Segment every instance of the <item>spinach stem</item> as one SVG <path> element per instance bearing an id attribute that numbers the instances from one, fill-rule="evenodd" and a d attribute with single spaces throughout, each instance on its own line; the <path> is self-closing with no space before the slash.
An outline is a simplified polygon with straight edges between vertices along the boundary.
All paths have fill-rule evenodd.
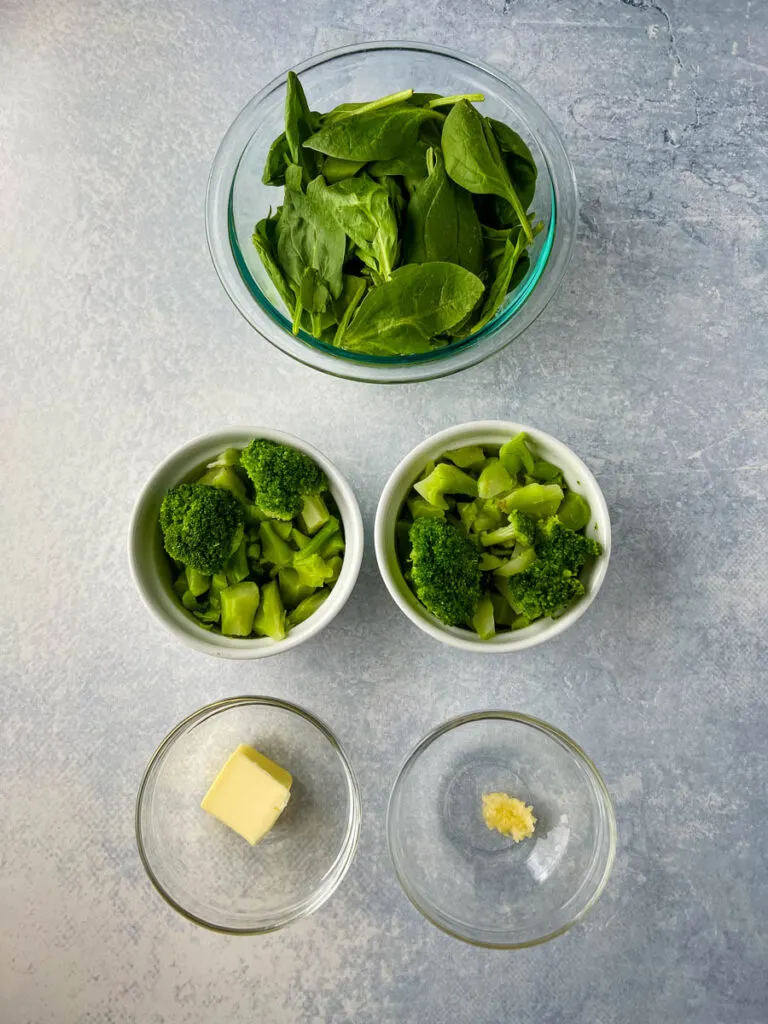
<path id="1" fill-rule="evenodd" d="M 469 102 L 482 102 L 486 99 L 483 93 L 474 93 L 472 94 L 461 94 L 445 97 L 438 97 L 428 102 L 426 106 L 431 109 L 441 106 L 453 105 L 461 100 L 466 100 Z"/>
<path id="2" fill-rule="evenodd" d="M 356 109 L 342 112 L 334 120 L 340 120 L 366 113 L 393 105 L 406 100 L 410 99 L 413 94 L 414 90 L 411 88 L 382 97 L 364 104 Z"/>

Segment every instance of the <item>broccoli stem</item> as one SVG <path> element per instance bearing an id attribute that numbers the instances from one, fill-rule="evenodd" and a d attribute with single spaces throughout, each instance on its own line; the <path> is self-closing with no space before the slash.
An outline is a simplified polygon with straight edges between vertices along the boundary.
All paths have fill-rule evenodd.
<path id="1" fill-rule="evenodd" d="M 484 466 L 486 459 L 483 449 L 478 446 L 467 446 L 461 448 L 446 452 L 444 457 L 461 469 L 478 468 Z"/>
<path id="2" fill-rule="evenodd" d="M 197 483 L 228 491 L 239 501 L 244 505 L 248 505 L 248 500 L 243 482 L 232 466 L 215 466 L 200 477 Z"/>
<path id="3" fill-rule="evenodd" d="M 320 589 L 304 599 L 289 613 L 287 619 L 289 627 L 293 627 L 305 621 L 319 609 L 325 601 L 330 596 L 330 592 L 326 589 Z"/>
<path id="4" fill-rule="evenodd" d="M 318 554 L 322 548 L 335 534 L 339 528 L 339 520 L 335 517 L 330 517 L 329 521 L 314 536 L 307 545 L 294 555 L 294 566 L 314 555 Z"/>
<path id="5" fill-rule="evenodd" d="M 276 531 L 274 522 L 265 521 L 260 524 L 259 531 L 263 559 L 279 568 L 290 566 L 296 553 Z"/>
<path id="6" fill-rule="evenodd" d="M 260 600 L 259 588 L 255 582 L 245 581 L 223 589 L 220 594 L 221 606 L 221 632 L 226 635 L 233 636 L 249 636 L 254 628 L 254 619 Z"/>
<path id="7" fill-rule="evenodd" d="M 556 484 L 549 484 L 531 483 L 515 490 L 499 501 L 499 506 L 505 513 L 516 509 L 538 518 L 548 518 L 556 513 L 563 499 L 563 492 L 560 486 Z"/>
<path id="8" fill-rule="evenodd" d="M 471 621 L 472 626 L 482 640 L 488 640 L 496 634 L 493 604 L 488 594 L 482 596 L 478 602 L 477 607 Z"/>
<path id="9" fill-rule="evenodd" d="M 250 571 L 247 556 L 247 543 L 244 537 L 237 549 L 229 558 L 225 566 L 225 571 L 228 582 L 231 585 L 238 583 L 246 579 Z"/>
<path id="10" fill-rule="evenodd" d="M 257 610 L 253 623 L 253 630 L 259 635 L 269 636 L 276 641 L 284 639 L 286 632 L 285 622 L 286 614 L 280 595 L 279 586 L 277 580 L 272 580 L 262 588 L 261 602 Z"/>
<path id="11" fill-rule="evenodd" d="M 509 577 L 523 572 L 531 566 L 536 560 L 536 555 L 534 547 L 529 547 L 524 549 L 502 564 L 494 570 L 494 574 L 499 577 Z"/>
<path id="12" fill-rule="evenodd" d="M 278 581 L 282 602 L 287 609 L 293 609 L 314 592 L 314 588 L 302 582 L 296 570 L 290 567 L 280 568 L 278 575 Z"/>
<path id="13" fill-rule="evenodd" d="M 568 491 L 565 496 L 557 512 L 557 516 L 562 525 L 574 531 L 579 531 L 587 525 L 591 516 L 591 510 L 587 501 L 580 495 L 572 491 Z"/>
<path id="14" fill-rule="evenodd" d="M 480 474 L 477 484 L 478 488 L 478 496 L 483 499 L 489 499 L 511 490 L 515 486 L 515 482 L 499 460 L 490 460 Z"/>
<path id="15" fill-rule="evenodd" d="M 190 566 L 186 566 L 186 578 L 189 591 L 196 597 L 200 596 L 206 592 L 210 586 L 210 576 L 201 573 Z"/>
<path id="16" fill-rule="evenodd" d="M 319 529 L 327 523 L 330 518 L 330 513 L 322 496 L 318 495 L 305 496 L 302 500 L 301 519 L 306 532 L 311 535 L 316 533 Z"/>
<path id="17" fill-rule="evenodd" d="M 499 459 L 509 474 L 514 477 L 523 469 L 530 474 L 534 467 L 534 459 L 526 443 L 527 437 L 524 433 L 520 433 L 502 446 L 499 451 Z"/>

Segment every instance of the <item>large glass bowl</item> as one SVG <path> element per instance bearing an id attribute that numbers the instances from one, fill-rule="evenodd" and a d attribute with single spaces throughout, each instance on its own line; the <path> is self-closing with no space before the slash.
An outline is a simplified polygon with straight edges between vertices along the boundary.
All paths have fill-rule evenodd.
<path id="1" fill-rule="evenodd" d="M 535 718 L 513 712 L 491 711 L 474 713 L 446 722 L 421 741 L 403 765 L 391 795 L 387 818 L 388 841 L 396 873 L 407 896 L 429 921 L 453 936 L 476 945 L 497 948 L 520 948 L 541 943 L 565 932 L 595 904 L 607 882 L 615 856 L 616 824 L 609 794 L 595 766 L 579 746 L 559 730 Z M 486 827 L 482 814 L 482 795 L 502 791 L 531 805 L 537 820 L 533 836 L 518 843 Z"/>
<path id="2" fill-rule="evenodd" d="M 539 171 L 532 209 L 545 226 L 531 247 L 529 272 L 507 298 L 501 310 L 485 328 L 467 338 L 422 355 L 377 357 L 348 352 L 317 340 L 304 332 L 292 335 L 290 319 L 264 269 L 251 240 L 255 224 L 282 201 L 282 189 L 264 185 L 261 178 L 269 145 L 283 129 L 286 72 L 271 82 L 246 105 L 226 133 L 212 166 L 206 197 L 206 231 L 212 259 L 223 286 L 244 318 L 268 341 L 302 363 L 340 377 L 382 383 L 404 382 L 445 376 L 477 363 L 502 349 L 535 320 L 549 302 L 562 279 L 574 242 L 577 223 L 577 198 L 574 173 L 559 134 L 545 112 L 523 88 L 489 66 L 464 55 L 419 43 L 374 42 L 331 51 L 296 65 L 312 109 L 325 111 L 346 100 L 367 100 L 409 87 L 446 94 L 483 92 L 482 112 L 507 123 L 525 139 L 531 150 Z"/>
<path id="3" fill-rule="evenodd" d="M 331 731 L 308 711 L 278 699 L 246 696 L 224 700 L 200 709 L 179 724 L 161 743 L 144 773 L 137 800 L 136 831 L 140 856 L 153 885 L 175 910 L 197 923 L 220 932 L 254 934 L 272 931 L 313 912 L 333 894 L 351 865 L 360 831 L 361 811 L 358 785 L 345 753 Z M 201 809 L 200 802 L 229 756 L 241 742 L 255 748 L 288 770 L 294 776 L 289 803 L 272 830 L 253 848 L 245 840 Z"/>

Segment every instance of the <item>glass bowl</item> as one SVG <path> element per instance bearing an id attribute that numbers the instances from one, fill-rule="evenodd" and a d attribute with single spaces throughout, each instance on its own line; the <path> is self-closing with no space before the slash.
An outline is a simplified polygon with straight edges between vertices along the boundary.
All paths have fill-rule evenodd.
<path id="1" fill-rule="evenodd" d="M 336 49 L 296 65 L 312 109 L 325 110 L 350 99 L 367 100 L 408 87 L 447 94 L 483 92 L 482 112 L 504 121 L 526 139 L 540 171 L 532 208 L 545 225 L 530 251 L 530 271 L 508 297 L 496 317 L 477 334 L 422 355 L 377 357 L 348 352 L 316 340 L 306 333 L 292 334 L 290 320 L 251 242 L 254 225 L 282 200 L 282 190 L 262 184 L 261 177 L 270 143 L 282 132 L 287 72 L 271 82 L 246 105 L 228 130 L 214 159 L 206 196 L 206 232 L 212 259 L 222 284 L 241 314 L 270 343 L 304 364 L 344 378 L 392 384 L 449 375 L 485 359 L 506 346 L 540 314 L 554 294 L 566 268 L 576 235 L 578 201 L 573 169 L 558 132 L 546 113 L 522 87 L 476 59 L 434 46 L 417 43 L 376 42 Z"/>
<path id="2" fill-rule="evenodd" d="M 583 917 L 599 898 L 610 874 L 616 847 L 615 817 L 607 789 L 594 764 L 580 748 L 561 731 L 537 719 L 513 712 L 490 711 L 470 714 L 447 722 L 424 738 L 405 761 L 391 794 L 387 817 L 388 842 L 396 873 L 407 896 L 429 921 L 451 935 L 472 944 L 496 948 L 520 948 L 538 944 L 560 935 Z M 482 795 L 489 792 L 505 792 L 532 806 L 537 822 L 533 836 L 518 843 L 487 828 L 482 815 Z"/>
<path id="3" fill-rule="evenodd" d="M 188 716 L 164 739 L 148 764 L 137 796 L 136 831 L 140 857 L 152 883 L 171 906 L 187 918 L 210 929 L 234 934 L 257 934 L 275 930 L 316 911 L 335 891 L 351 864 L 359 837 L 361 810 L 358 785 L 346 755 L 331 730 L 309 712 L 290 703 L 266 697 L 244 696 L 211 704 Z M 202 799 L 228 757 L 240 743 L 250 744 L 293 774 L 290 802 L 270 832 L 254 847 L 199 807 Z"/>

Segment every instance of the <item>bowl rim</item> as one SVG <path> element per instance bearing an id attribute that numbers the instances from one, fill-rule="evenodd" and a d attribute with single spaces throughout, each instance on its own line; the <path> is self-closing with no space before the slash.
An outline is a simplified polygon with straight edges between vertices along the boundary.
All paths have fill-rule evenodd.
<path id="1" fill-rule="evenodd" d="M 485 654 L 500 654 L 523 650 L 557 637 L 582 617 L 595 599 L 605 579 L 611 554 L 611 533 L 610 518 L 604 495 L 593 473 L 568 445 L 539 428 L 511 421 L 497 420 L 480 420 L 454 425 L 429 436 L 409 452 L 394 468 L 381 494 L 377 507 L 374 529 L 374 546 L 379 571 L 390 595 L 407 618 L 431 637 L 455 648 Z M 524 431 L 534 443 L 553 450 L 567 463 L 563 472 L 570 473 L 570 465 L 578 472 L 580 489 L 587 493 L 593 517 L 598 524 L 603 553 L 595 560 L 588 591 L 560 616 L 515 632 L 500 634 L 488 641 L 482 641 L 467 629 L 447 626 L 423 607 L 408 586 L 397 563 L 395 572 L 390 567 L 389 551 L 397 515 L 412 485 L 413 476 L 437 451 L 441 453 L 464 443 L 483 443 L 479 435 L 487 434 L 489 444 L 498 442 L 499 433 L 509 438 Z"/>
<path id="2" fill-rule="evenodd" d="M 451 718 L 435 727 L 419 741 L 401 763 L 388 800 L 385 822 L 388 849 L 395 874 L 404 893 L 414 907 L 434 926 L 449 936 L 476 947 L 507 950 L 528 948 L 545 943 L 565 933 L 582 920 L 596 904 L 607 886 L 615 860 L 618 837 L 615 809 L 607 786 L 597 766 L 581 746 L 562 730 L 539 718 L 517 711 L 501 709 L 488 709 L 465 713 Z M 469 723 L 489 720 L 500 720 L 518 723 L 544 733 L 559 743 L 586 768 L 601 798 L 608 830 L 608 845 L 605 862 L 598 884 L 584 907 L 562 926 L 534 939 L 520 942 L 493 942 L 467 937 L 438 919 L 423 906 L 402 871 L 394 849 L 393 805 L 403 781 L 420 757 L 433 743 L 447 733 Z"/>
<path id="3" fill-rule="evenodd" d="M 364 529 L 359 505 L 350 484 L 332 461 L 316 447 L 301 438 L 276 428 L 263 426 L 234 426 L 202 434 L 174 449 L 151 473 L 142 486 L 132 510 L 128 532 L 128 559 L 132 578 L 141 599 L 153 616 L 177 639 L 189 647 L 209 655 L 237 660 L 251 660 L 281 654 L 298 646 L 318 633 L 332 621 L 348 601 L 357 582 L 364 552 Z M 145 579 L 155 572 L 148 554 L 141 542 L 142 523 L 156 501 L 157 492 L 180 483 L 192 469 L 192 456 L 201 449 L 223 451 L 226 447 L 244 444 L 258 437 L 285 443 L 309 455 L 327 475 L 330 492 L 337 503 L 344 528 L 345 550 L 341 573 L 327 600 L 309 619 L 295 627 L 280 642 L 267 638 L 235 638 L 209 633 L 195 623 L 169 594 L 169 605 L 160 606 Z M 195 462 L 196 467 L 207 460 L 207 456 L 201 455 Z"/>
<path id="4" fill-rule="evenodd" d="M 205 205 L 206 238 L 211 259 L 222 286 L 238 312 L 263 339 L 304 365 L 340 378 L 376 383 L 401 383 L 439 378 L 459 372 L 497 354 L 537 319 L 555 295 L 566 272 L 575 243 L 578 217 L 578 194 L 573 166 L 556 125 L 535 98 L 521 85 L 490 64 L 462 52 L 422 41 L 375 40 L 331 49 L 307 58 L 273 78 L 247 102 L 230 124 L 215 154 L 207 183 Z M 232 185 L 253 132 L 249 120 L 266 98 L 284 86 L 289 71 L 301 73 L 348 55 L 387 50 L 420 52 L 450 59 L 491 77 L 517 100 L 522 121 L 535 117 L 536 131 L 528 126 L 540 149 L 549 176 L 552 199 L 552 222 L 558 225 L 535 285 L 529 290 L 512 316 L 499 322 L 485 338 L 452 349 L 445 356 L 413 361 L 409 357 L 387 360 L 354 358 L 325 351 L 291 335 L 257 303 L 244 281 L 229 238 Z M 505 331 L 514 321 L 516 329 Z"/>
<path id="5" fill-rule="evenodd" d="M 186 919 L 211 931 L 234 935 L 258 935 L 271 933 L 315 912 L 331 897 L 341 884 L 353 862 L 360 836 L 362 817 L 362 805 L 359 783 L 353 767 L 342 745 L 331 729 L 324 721 L 302 706 L 279 698 L 261 695 L 243 695 L 222 699 L 203 706 L 188 715 L 165 735 L 150 758 L 144 770 L 135 801 L 134 824 L 135 837 L 141 863 L 154 888 L 169 906 Z M 240 928 L 215 924 L 188 910 L 169 893 L 156 876 L 146 852 L 141 821 L 143 802 L 152 771 L 173 747 L 178 738 L 192 726 L 233 707 L 252 705 L 274 707 L 300 716 L 325 736 L 338 756 L 344 771 L 349 804 L 347 828 L 341 848 L 332 866 L 324 876 L 321 884 L 312 896 L 302 904 L 294 904 L 280 919 L 269 925 L 252 928 Z"/>

